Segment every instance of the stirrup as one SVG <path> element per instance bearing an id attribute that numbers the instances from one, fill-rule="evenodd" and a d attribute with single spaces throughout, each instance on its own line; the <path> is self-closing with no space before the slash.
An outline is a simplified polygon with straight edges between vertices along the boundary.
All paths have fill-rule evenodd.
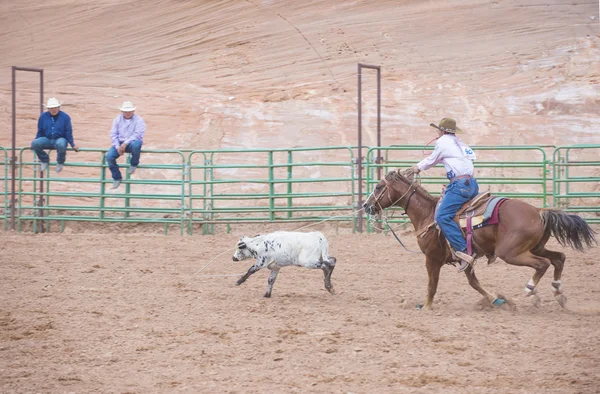
<path id="1" fill-rule="evenodd" d="M 464 260 L 461 260 L 460 263 L 459 267 L 457 272 L 460 273 L 464 272 L 469 266 L 470 264 Z"/>
<path id="2" fill-rule="evenodd" d="M 475 259 L 475 258 L 467 253 L 458 251 L 455 251 L 455 255 L 461 260 L 465 260 L 467 263 L 472 264 L 474 263 Z"/>

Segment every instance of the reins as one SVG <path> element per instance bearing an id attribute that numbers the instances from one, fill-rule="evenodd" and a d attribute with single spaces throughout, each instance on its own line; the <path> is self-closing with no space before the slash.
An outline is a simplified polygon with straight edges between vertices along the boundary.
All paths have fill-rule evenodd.
<path id="1" fill-rule="evenodd" d="M 387 220 L 387 218 L 386 217 L 384 221 L 388 228 L 392 233 L 396 239 L 404 249 L 411 253 L 421 253 L 423 252 L 414 251 L 407 248 L 400 239 L 393 229 L 389 224 Z"/>

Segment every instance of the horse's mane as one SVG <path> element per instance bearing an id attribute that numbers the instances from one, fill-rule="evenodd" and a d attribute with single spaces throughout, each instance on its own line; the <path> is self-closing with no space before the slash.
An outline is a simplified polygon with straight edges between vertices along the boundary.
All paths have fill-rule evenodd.
<path id="1" fill-rule="evenodd" d="M 411 168 L 403 170 L 392 171 L 387 174 L 385 178 L 388 182 L 392 183 L 397 182 L 401 182 L 412 186 L 418 194 L 427 199 L 427 201 L 434 203 L 439 199 L 439 197 L 435 197 L 430 194 L 419 182 L 413 182 L 415 175 Z"/>

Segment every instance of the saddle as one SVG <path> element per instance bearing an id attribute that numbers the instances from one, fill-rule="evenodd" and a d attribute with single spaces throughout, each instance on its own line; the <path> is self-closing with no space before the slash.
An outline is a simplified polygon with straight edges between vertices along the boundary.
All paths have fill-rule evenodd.
<path id="1" fill-rule="evenodd" d="M 484 222 L 489 216 L 484 215 L 489 204 L 494 198 L 490 192 L 486 191 L 487 192 L 480 193 L 475 197 L 464 204 L 458 211 L 454 219 L 460 228 L 467 228 L 467 218 L 471 217 L 471 225 L 476 226 Z"/>
<path id="2" fill-rule="evenodd" d="M 454 219 L 461 229 L 467 229 L 468 225 L 467 222 L 470 217 L 472 227 L 474 228 L 481 227 L 485 221 L 491 218 L 495 209 L 504 198 L 494 196 L 488 191 L 476 195 L 473 199 L 466 202 L 458 211 Z M 432 222 L 417 232 L 417 236 L 420 237 L 424 236 L 430 229 L 436 226 L 436 222 Z M 440 199 L 436 208 L 437 210 L 441 201 Z"/>

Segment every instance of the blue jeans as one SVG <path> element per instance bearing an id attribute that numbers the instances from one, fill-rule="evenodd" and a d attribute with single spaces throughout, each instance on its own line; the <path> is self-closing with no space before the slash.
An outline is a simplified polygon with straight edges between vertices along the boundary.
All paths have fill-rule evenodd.
<path id="1" fill-rule="evenodd" d="M 478 182 L 473 178 L 468 179 L 459 179 L 452 182 L 447 187 L 443 198 L 439 208 L 436 214 L 435 220 L 439 225 L 442 232 L 452 246 L 456 251 L 465 252 L 467 248 L 466 242 L 459 227 L 454 221 L 454 217 L 463 204 L 477 195 L 479 191 Z M 465 185 L 468 181 L 469 185 Z"/>
<path id="2" fill-rule="evenodd" d="M 120 156 L 116 148 L 114 146 L 109 149 L 106 155 L 106 160 L 114 180 L 121 180 L 122 176 L 117 163 L 116 164 L 116 159 Z M 125 152 L 132 154 L 130 164 L 130 166 L 138 166 L 141 153 L 142 143 L 139 139 L 128 144 L 125 150 Z"/>
<path id="3" fill-rule="evenodd" d="M 49 163 L 49 155 L 43 149 L 55 149 L 57 152 L 57 164 L 64 164 L 66 159 L 67 142 L 66 138 L 50 139 L 46 137 L 41 137 L 33 140 L 31 144 L 31 148 L 37 155 L 40 161 L 44 163 Z"/>

